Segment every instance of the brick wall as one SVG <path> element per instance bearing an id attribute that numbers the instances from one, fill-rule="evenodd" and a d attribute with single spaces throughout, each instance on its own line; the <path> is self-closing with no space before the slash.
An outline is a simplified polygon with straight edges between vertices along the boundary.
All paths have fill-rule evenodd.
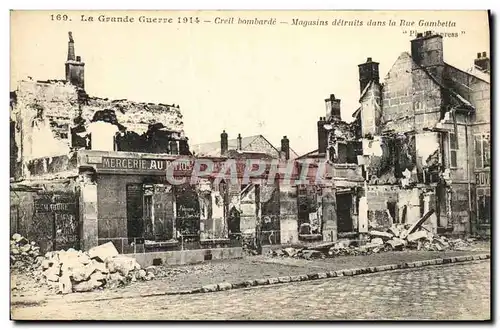
<path id="1" fill-rule="evenodd" d="M 45 189 L 43 192 L 29 191 L 10 191 L 10 207 L 11 235 L 16 232 L 24 236 L 31 241 L 35 241 L 40 246 L 42 251 L 52 251 L 56 242 L 56 249 L 79 248 L 78 213 L 78 189 L 74 180 L 65 180 L 67 181 L 50 182 L 43 184 Z M 56 195 L 61 195 L 65 195 L 64 203 L 70 203 L 73 205 L 64 211 L 54 211 L 48 212 L 42 208 Z M 61 199 L 55 199 L 60 205 Z M 57 233 L 54 237 L 54 228 Z"/>
<path id="2" fill-rule="evenodd" d="M 441 89 L 439 85 L 432 79 L 429 76 L 423 69 L 414 69 L 412 72 L 412 90 L 413 96 L 412 100 L 415 118 L 415 122 L 414 127 L 416 131 L 420 132 L 425 128 L 433 127 L 440 121 L 441 115 L 441 109 L 443 101 Z"/>
<path id="3" fill-rule="evenodd" d="M 403 53 L 398 58 L 384 80 L 382 99 L 383 110 L 382 123 L 386 129 L 402 132 L 411 131 L 412 129 L 421 130 L 426 127 L 432 126 L 439 121 L 441 104 L 441 94 L 439 86 L 421 69 L 417 69 L 408 53 Z"/>
<path id="4" fill-rule="evenodd" d="M 385 78 L 382 95 L 383 102 L 382 103 L 383 108 L 382 123 L 388 129 L 393 129 L 398 132 L 411 130 L 413 126 L 413 117 L 412 94 L 412 62 L 409 54 L 403 53 L 398 58 Z"/>

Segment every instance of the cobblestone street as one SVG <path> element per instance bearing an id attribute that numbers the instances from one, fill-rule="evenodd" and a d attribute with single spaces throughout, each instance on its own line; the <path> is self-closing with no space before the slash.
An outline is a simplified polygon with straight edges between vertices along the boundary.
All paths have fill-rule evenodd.
<path id="1" fill-rule="evenodd" d="M 490 261 L 480 261 L 466 264 L 435 266 L 412 270 L 402 270 L 373 274 L 253 288 L 214 293 L 176 296 L 164 296 L 62 304 L 50 303 L 44 306 L 15 308 L 12 312 L 13 319 L 60 319 L 101 320 L 105 319 L 122 320 L 250 320 L 287 320 L 291 319 L 306 320 L 318 319 L 329 320 L 379 319 L 386 320 L 409 320 L 422 319 L 445 320 L 466 319 L 485 320 L 490 318 Z"/>

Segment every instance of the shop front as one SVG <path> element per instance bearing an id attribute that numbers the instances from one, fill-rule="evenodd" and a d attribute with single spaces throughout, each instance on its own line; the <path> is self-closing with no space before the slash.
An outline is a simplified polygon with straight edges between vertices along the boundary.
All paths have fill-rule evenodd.
<path id="1" fill-rule="evenodd" d="M 157 251 L 202 249 L 207 248 L 224 248 L 230 245 L 227 222 L 228 208 L 228 186 L 222 179 L 217 182 L 212 178 L 203 179 L 191 184 L 190 179 L 192 167 L 188 160 L 178 163 L 173 171 L 173 180 L 167 179 L 167 170 L 177 158 L 170 156 L 136 153 L 87 151 L 79 153 L 79 171 L 89 178 L 82 189 L 84 210 L 87 203 L 87 210 L 95 206 L 97 230 L 97 244 L 112 241 L 121 253 L 137 253 Z M 95 186 L 95 203 L 92 203 L 93 195 L 89 190 L 89 186 Z M 85 218 L 92 220 L 88 213 L 82 215 L 85 223 Z"/>
<path id="2" fill-rule="evenodd" d="M 226 162 L 226 158 L 212 158 L 204 160 L 212 163 L 215 169 L 211 174 L 192 179 L 195 159 L 165 155 L 121 152 L 104 152 L 87 150 L 79 153 L 79 169 L 81 174 L 82 236 L 86 248 L 112 241 L 120 253 L 133 253 L 138 254 L 152 252 L 204 250 L 203 260 L 216 258 L 213 253 L 215 249 L 241 250 L 242 245 L 271 245 L 280 244 L 280 221 L 279 182 L 241 182 L 244 170 L 239 164 L 236 178 L 221 177 L 217 175 L 219 167 Z M 229 255 L 239 255 L 241 252 L 229 252 Z"/>

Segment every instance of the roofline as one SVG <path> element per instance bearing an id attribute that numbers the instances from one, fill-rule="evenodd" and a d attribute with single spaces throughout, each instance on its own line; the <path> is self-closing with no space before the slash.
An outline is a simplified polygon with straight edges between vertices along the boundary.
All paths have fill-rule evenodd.
<path id="1" fill-rule="evenodd" d="M 362 102 L 362 100 L 372 84 L 373 84 L 373 80 L 370 80 L 370 81 L 362 92 L 359 99 L 359 102 Z"/>
<path id="2" fill-rule="evenodd" d="M 205 142 L 203 143 L 193 144 L 193 146 L 198 146 L 210 144 L 215 143 L 220 143 L 220 140 L 218 141 Z M 263 135 L 257 134 L 259 135 L 254 135 L 243 137 L 241 138 L 249 138 L 256 137 L 249 143 L 253 142 L 256 138 Z M 237 138 L 232 138 L 227 141 L 232 140 L 237 140 Z"/>
<path id="3" fill-rule="evenodd" d="M 361 107 L 359 107 L 353 112 L 352 117 L 353 118 L 355 119 L 359 116 L 361 112 Z"/>
<path id="4" fill-rule="evenodd" d="M 279 154 L 281 153 L 280 149 L 276 148 L 276 146 L 269 141 L 266 137 L 261 134 L 256 134 L 258 135 L 253 135 L 241 138 L 250 138 L 254 137 L 249 143 L 245 145 L 246 146 L 247 146 L 254 142 L 259 137 L 263 139 Z M 214 142 L 209 142 L 191 145 L 190 148 L 194 148 L 199 146 L 211 144 L 221 142 L 219 141 L 212 141 Z M 290 147 L 289 147 L 291 151 L 293 151 L 298 157 L 298 153 Z M 235 139 L 230 139 L 232 140 L 236 140 L 237 138 Z M 244 146 L 242 146 L 242 150 L 244 147 Z"/>
<path id="5" fill-rule="evenodd" d="M 457 98 L 459 103 L 464 103 L 456 96 L 458 95 L 464 99 L 466 98 L 464 97 L 458 93 L 447 87 L 437 80 L 437 78 L 432 75 L 426 68 L 421 66 L 414 62 L 413 62 L 418 68 L 424 71 L 427 75 L 429 77 L 441 88 L 449 92 L 453 97 Z M 464 105 L 466 106 L 465 109 L 475 109 L 475 108 L 471 103 L 471 106 Z"/>
<path id="6" fill-rule="evenodd" d="M 475 75 L 470 72 L 465 71 L 458 68 L 452 65 L 445 62 L 444 63 L 445 65 L 450 67 L 461 72 L 478 79 L 486 83 L 491 84 L 491 83 Z"/>
<path id="7" fill-rule="evenodd" d="M 262 135 L 260 133 L 258 136 L 262 137 L 262 138 L 274 148 L 278 154 L 279 156 L 281 151 L 279 150 L 281 149 L 278 149 L 267 139 Z M 255 140 L 251 140 L 253 141 L 248 144 L 250 144 L 256 140 L 254 139 Z"/>
<path id="8" fill-rule="evenodd" d="M 314 150 L 313 150 L 302 155 L 296 158 L 297 159 L 301 159 L 307 157 L 307 156 L 312 154 L 312 153 L 320 151 L 318 150 L 320 149 L 316 149 Z"/>

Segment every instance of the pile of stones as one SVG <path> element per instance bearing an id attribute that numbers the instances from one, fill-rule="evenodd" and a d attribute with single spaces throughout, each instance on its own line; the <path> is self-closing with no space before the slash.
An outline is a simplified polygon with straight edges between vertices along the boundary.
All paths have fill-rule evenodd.
<path id="1" fill-rule="evenodd" d="M 10 261 L 12 269 L 20 271 L 33 270 L 38 261 L 43 257 L 40 257 L 40 249 L 34 241 L 30 242 L 24 237 L 17 233 L 12 236 L 10 243 Z"/>
<path id="2" fill-rule="evenodd" d="M 468 250 L 475 238 L 461 239 L 449 239 L 443 236 L 436 235 L 424 229 L 413 230 L 412 226 L 404 225 L 395 225 L 385 231 L 380 231 L 372 230 L 367 233 L 368 241 L 352 240 L 343 240 L 333 243 L 325 243 L 314 246 L 291 247 L 280 249 L 270 251 L 270 256 L 277 257 L 289 257 L 305 259 L 318 259 L 327 257 L 346 256 L 368 255 L 388 251 L 416 250 L 429 251 L 458 250 Z"/>
<path id="3" fill-rule="evenodd" d="M 98 289 L 119 287 L 138 280 L 149 281 L 155 277 L 153 266 L 143 270 L 134 258 L 119 254 L 113 243 L 109 242 L 91 249 L 87 252 L 78 251 L 74 249 L 47 252 L 44 256 L 39 255 L 39 250 L 34 242 L 29 242 L 16 234 L 11 239 L 11 263 L 14 269 L 28 271 L 30 276 L 42 285 L 46 284 L 58 293 L 65 294 L 73 292 L 84 292 Z"/>

